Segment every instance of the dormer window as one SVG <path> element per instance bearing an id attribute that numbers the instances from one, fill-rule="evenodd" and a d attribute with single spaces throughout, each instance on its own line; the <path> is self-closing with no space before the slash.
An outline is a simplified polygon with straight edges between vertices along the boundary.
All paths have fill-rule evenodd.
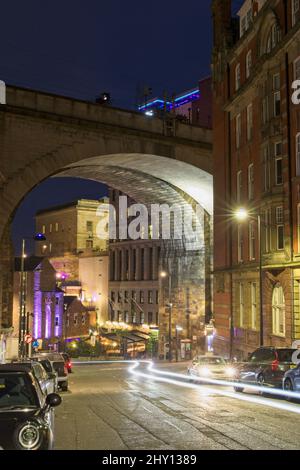
<path id="1" fill-rule="evenodd" d="M 278 23 L 274 23 L 269 34 L 267 39 L 267 43 L 265 52 L 268 53 L 269 53 L 276 47 L 280 40 L 281 35 L 280 33 L 280 29 Z"/>

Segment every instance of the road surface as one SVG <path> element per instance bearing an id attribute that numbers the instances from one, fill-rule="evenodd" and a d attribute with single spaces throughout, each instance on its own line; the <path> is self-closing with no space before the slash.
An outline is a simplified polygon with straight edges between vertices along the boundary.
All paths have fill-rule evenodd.
<path id="1" fill-rule="evenodd" d="M 128 364 L 111 364 L 74 366 L 74 373 L 69 376 L 70 391 L 62 394 L 64 403 L 56 410 L 56 449 L 101 450 L 182 450 L 271 449 L 300 449 L 300 414 L 263 405 L 237 399 L 235 394 L 228 396 L 222 395 L 231 388 L 213 387 L 199 386 L 192 388 L 166 383 L 161 383 L 152 379 L 134 376 L 128 370 Z M 299 410 L 300 404 L 289 405 L 284 400 L 269 398 L 274 405 L 286 405 Z M 182 366 L 172 365 L 169 370 L 179 371 Z M 254 395 L 242 394 L 247 399 Z"/>

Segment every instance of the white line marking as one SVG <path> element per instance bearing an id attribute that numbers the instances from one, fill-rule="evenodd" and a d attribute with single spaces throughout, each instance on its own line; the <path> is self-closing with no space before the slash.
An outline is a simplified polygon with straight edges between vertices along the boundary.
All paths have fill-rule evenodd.
<path id="1" fill-rule="evenodd" d="M 168 424 L 170 426 L 174 428 L 180 432 L 181 434 L 183 431 L 175 425 L 169 421 L 168 420 L 164 420 L 164 422 Z"/>
<path id="2" fill-rule="evenodd" d="M 143 409 L 151 414 L 152 414 L 152 411 L 148 409 L 145 407 L 143 407 Z"/>

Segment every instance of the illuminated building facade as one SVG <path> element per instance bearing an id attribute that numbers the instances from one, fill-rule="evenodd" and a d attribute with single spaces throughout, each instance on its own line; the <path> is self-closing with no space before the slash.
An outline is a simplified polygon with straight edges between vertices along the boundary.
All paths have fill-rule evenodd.
<path id="1" fill-rule="evenodd" d="M 245 357 L 261 344 L 283 347 L 290 346 L 300 335 L 300 107 L 292 103 L 292 82 L 300 77 L 300 5 L 298 0 L 244 1 L 236 17 L 232 18 L 232 1 L 214 0 L 212 4 L 214 29 L 213 70 L 213 121 L 215 206 L 214 213 L 214 311 L 216 332 L 215 347 L 219 352 L 230 352 L 240 358 Z M 242 223 L 234 218 L 235 209 L 246 207 L 249 217 Z"/>
<path id="2" fill-rule="evenodd" d="M 42 346 L 47 348 L 49 344 L 57 345 L 62 338 L 63 332 L 63 291 L 56 286 L 56 272 L 48 260 L 41 257 L 33 256 L 25 259 L 24 265 L 25 277 L 25 293 L 28 330 L 34 338 L 40 340 Z M 15 262 L 14 285 L 13 310 L 13 320 L 14 336 L 18 337 L 19 333 L 20 291 L 20 258 L 16 258 Z"/>
<path id="3" fill-rule="evenodd" d="M 164 113 L 175 113 L 176 117 L 184 122 L 206 128 L 212 128 L 212 90 L 211 77 L 207 77 L 207 78 L 200 80 L 198 86 L 174 96 L 173 99 L 166 99 L 158 97 L 148 100 L 139 106 L 139 110 L 149 116 L 155 116 L 163 117 Z"/>
<path id="4" fill-rule="evenodd" d="M 97 237 L 97 226 L 102 217 L 98 212 L 100 207 L 108 202 L 107 197 L 99 200 L 91 200 L 83 199 L 57 207 L 51 207 L 36 214 L 36 229 L 40 232 L 45 234 L 47 241 L 38 247 L 38 255 L 47 257 L 57 272 L 57 276 L 59 284 L 66 294 L 80 297 L 83 303 L 89 306 L 93 305 L 97 313 L 98 323 L 107 320 L 108 276 L 108 241 Z M 106 217 L 105 210 L 102 216 Z"/>

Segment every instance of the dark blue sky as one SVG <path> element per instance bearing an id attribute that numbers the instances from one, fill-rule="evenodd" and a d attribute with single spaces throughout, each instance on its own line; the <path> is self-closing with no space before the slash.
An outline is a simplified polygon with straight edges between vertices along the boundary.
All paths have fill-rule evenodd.
<path id="1" fill-rule="evenodd" d="M 171 94 L 195 86 L 200 78 L 210 74 L 211 41 L 212 37 L 210 0 L 151 0 L 151 2 L 138 0 L 84 0 L 55 0 L 43 2 L 36 0 L 10 0 L 1 4 L 0 51 L 0 78 L 8 83 L 94 101 L 95 96 L 105 90 L 111 93 L 114 106 L 134 108 L 137 98 L 137 87 L 141 89 L 146 85 L 152 87 L 154 96 L 166 90 Z M 39 209 L 83 197 L 100 197 L 105 191 L 104 187 L 94 182 L 54 180 L 41 183 L 21 204 L 16 215 L 14 225 L 14 243 L 19 248 L 21 235 L 30 236 L 33 231 L 34 214 Z"/>

